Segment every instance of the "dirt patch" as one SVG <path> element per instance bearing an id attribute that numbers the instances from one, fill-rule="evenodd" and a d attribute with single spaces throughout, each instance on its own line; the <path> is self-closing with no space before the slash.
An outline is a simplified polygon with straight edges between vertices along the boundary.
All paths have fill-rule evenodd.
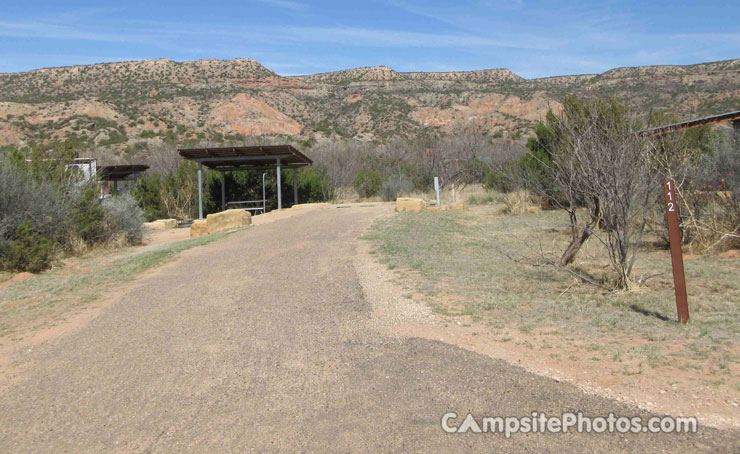
<path id="1" fill-rule="evenodd" d="M 145 245 L 164 243 L 183 240 L 190 238 L 190 228 L 174 228 L 176 229 L 162 230 L 148 230 L 145 235 L 144 242 Z"/>
<path id="2" fill-rule="evenodd" d="M 0 282 L 0 290 L 11 286 L 12 285 L 22 281 L 32 276 L 34 274 L 27 272 L 21 272 L 13 275 L 10 279 Z"/>

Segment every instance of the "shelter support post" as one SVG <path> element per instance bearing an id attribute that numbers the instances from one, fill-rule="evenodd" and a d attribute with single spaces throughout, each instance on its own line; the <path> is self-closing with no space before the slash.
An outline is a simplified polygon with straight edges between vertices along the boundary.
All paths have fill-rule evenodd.
<path id="1" fill-rule="evenodd" d="M 203 219 L 202 193 L 202 163 L 199 162 L 197 171 L 198 187 L 198 201 L 199 219 Z"/>
<path id="2" fill-rule="evenodd" d="M 281 186 L 281 162 L 279 158 L 277 160 L 277 165 L 276 169 L 277 175 L 277 201 L 278 207 L 277 205 L 278 210 L 282 209 Z"/>
<path id="3" fill-rule="evenodd" d="M 266 173 L 263 172 L 262 177 L 262 192 L 263 200 L 262 198 L 263 205 L 262 214 L 266 214 L 266 196 L 265 181 Z"/>
<path id="4" fill-rule="evenodd" d="M 225 171 L 221 171 L 221 201 L 222 210 L 223 212 L 226 208 L 225 191 L 226 178 L 225 180 Z"/>
<path id="5" fill-rule="evenodd" d="M 293 180 L 293 196 L 294 200 L 293 204 L 296 205 L 298 204 L 298 194 L 297 173 L 297 169 L 294 168 L 292 172 Z"/>

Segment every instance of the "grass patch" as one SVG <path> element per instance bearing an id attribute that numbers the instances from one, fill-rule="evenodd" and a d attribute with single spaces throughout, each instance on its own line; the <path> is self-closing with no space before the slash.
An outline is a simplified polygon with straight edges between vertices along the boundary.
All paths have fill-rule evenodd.
<path id="1" fill-rule="evenodd" d="M 64 313 L 99 300 L 108 291 L 117 285 L 131 281 L 143 273 L 176 258 L 182 251 L 218 240 L 232 232 L 228 232 L 175 242 L 158 244 L 136 248 L 127 248 L 115 252 L 99 250 L 71 261 L 66 265 L 31 277 L 0 291 L 0 337 L 9 335 L 48 324 L 53 324 Z"/>
<path id="2" fill-rule="evenodd" d="M 377 221 L 367 236 L 381 260 L 395 270 L 411 272 L 418 291 L 433 300 L 435 312 L 451 317 L 475 317 L 491 328 L 513 327 L 528 335 L 541 332 L 567 333 L 566 345 L 582 345 L 588 350 L 610 352 L 603 358 L 621 362 L 623 358 L 654 368 L 670 365 L 679 369 L 710 368 L 733 371 L 738 367 L 738 349 L 740 342 L 740 257 L 697 257 L 685 262 L 692 322 L 687 326 L 676 323 L 669 251 L 646 247 L 638 256 L 634 274 L 636 278 L 660 273 L 635 290 L 628 292 L 611 292 L 577 281 L 569 274 L 553 268 L 528 266 L 510 258 L 563 252 L 568 240 L 566 215 L 556 210 L 510 216 L 502 215 L 495 207 L 480 205 L 465 212 L 401 213 Z M 585 245 L 575 265 L 598 276 L 609 273 L 608 257 L 595 239 Z M 642 366 L 621 370 L 625 374 L 640 374 Z"/>

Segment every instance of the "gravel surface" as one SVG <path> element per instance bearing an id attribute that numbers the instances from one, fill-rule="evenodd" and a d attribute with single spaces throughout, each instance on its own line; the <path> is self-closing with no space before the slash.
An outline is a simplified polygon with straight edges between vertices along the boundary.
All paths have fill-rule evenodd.
<path id="1" fill-rule="evenodd" d="M 440 342 L 390 337 L 373 325 L 372 307 L 365 297 L 353 263 L 361 233 L 378 216 L 387 213 L 388 206 L 355 206 L 342 209 L 328 207 L 240 232 L 192 251 L 140 283 L 84 328 L 54 344 L 46 344 L 20 359 L 31 362 L 23 379 L 0 396 L 0 453 L 120 452 L 165 453 L 302 452 L 738 452 L 740 433 L 702 428 L 698 434 L 674 435 L 515 434 L 508 440 L 497 434 L 445 434 L 440 427 L 440 417 L 448 411 L 479 416 L 527 415 L 534 411 L 553 413 L 581 410 L 590 415 L 647 415 L 643 412 L 603 398 L 586 395 L 572 386 L 528 373 L 520 368 Z"/>

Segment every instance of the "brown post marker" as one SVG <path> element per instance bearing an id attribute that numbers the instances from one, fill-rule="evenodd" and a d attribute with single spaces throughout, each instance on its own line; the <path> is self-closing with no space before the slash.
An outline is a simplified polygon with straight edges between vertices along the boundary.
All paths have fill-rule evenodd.
<path id="1" fill-rule="evenodd" d="M 678 207 L 675 192 L 675 183 L 672 179 L 664 182 L 664 190 L 667 218 L 671 257 L 674 281 L 677 309 L 678 321 L 686 324 L 689 320 L 689 312 L 681 246 L 681 238 L 678 214 Z"/>

